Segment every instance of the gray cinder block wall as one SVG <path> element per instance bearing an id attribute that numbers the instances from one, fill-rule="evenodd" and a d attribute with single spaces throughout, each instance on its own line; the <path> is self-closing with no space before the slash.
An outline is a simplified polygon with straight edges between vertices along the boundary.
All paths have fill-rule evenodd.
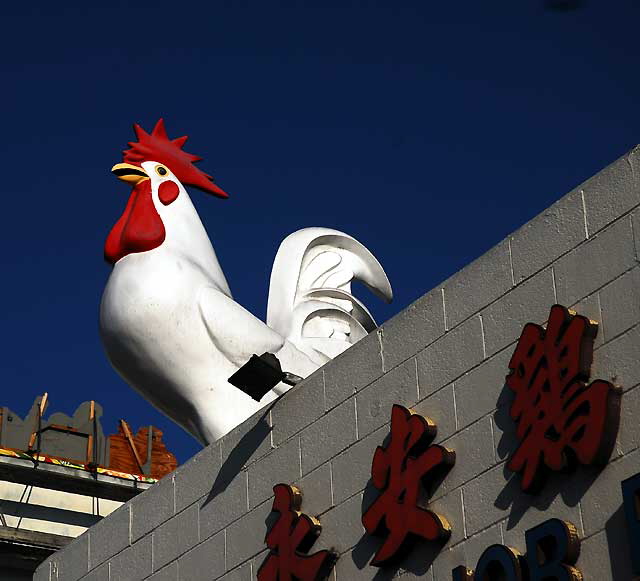
<path id="1" fill-rule="evenodd" d="M 319 517 L 324 529 L 313 549 L 334 548 L 340 555 L 331 578 L 336 581 L 378 580 L 396 577 L 449 581 L 453 566 L 474 567 L 481 552 L 493 543 L 504 543 L 525 552 L 524 531 L 552 517 L 570 520 L 577 528 L 583 543 L 578 565 L 587 581 L 631 579 L 619 482 L 640 471 L 640 358 L 640 148 L 635 149 L 564 197 L 470 265 L 415 302 L 382 327 L 215 444 L 203 450 L 167 478 L 123 506 L 43 564 L 34 576 L 37 581 L 138 581 L 246 581 L 253 579 L 266 554 L 264 540 L 272 504 L 272 486 L 279 482 L 296 483 L 304 493 L 302 511 Z M 609 380 L 623 387 L 621 421 L 616 447 L 604 470 L 580 468 L 571 475 L 553 475 L 538 496 L 526 496 L 505 466 L 507 456 L 515 447 L 514 426 L 507 413 L 511 394 L 503 387 L 508 361 L 525 322 L 545 323 L 551 305 L 558 302 L 600 322 L 591 377 Z M 431 506 L 451 522 L 452 537 L 439 553 L 421 543 L 394 569 L 380 571 L 367 565 L 380 541 L 364 535 L 360 516 L 372 497 L 369 479 L 373 452 L 388 434 L 392 403 L 407 405 L 438 422 L 437 441 L 455 450 L 458 461 L 433 496 Z"/>

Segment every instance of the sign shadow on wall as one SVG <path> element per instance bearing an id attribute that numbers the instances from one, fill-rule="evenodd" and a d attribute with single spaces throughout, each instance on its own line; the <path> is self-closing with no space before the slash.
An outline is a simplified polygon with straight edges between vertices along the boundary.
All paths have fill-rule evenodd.
<path id="1" fill-rule="evenodd" d="M 621 504 L 605 524 L 605 531 L 609 553 L 609 563 L 611 571 L 611 578 L 616 580 L 631 579 L 635 579 L 634 574 L 631 569 L 631 563 L 632 563 L 628 532 L 625 516 L 624 508 Z"/>
<path id="2" fill-rule="evenodd" d="M 498 495 L 494 504 L 496 508 L 509 512 L 507 523 L 507 530 L 516 526 L 531 507 L 541 512 L 547 510 L 559 495 L 568 507 L 575 507 L 597 478 L 604 466 L 579 466 L 569 467 L 564 471 L 558 472 L 548 471 L 545 476 L 544 484 L 536 494 L 526 493 L 521 489 L 521 475 L 514 473 L 507 468 L 507 461 L 501 466 L 506 484 Z M 497 403 L 497 409 L 494 414 L 495 424 L 502 433 L 495 452 L 501 460 L 508 460 L 520 443 L 516 435 L 516 424 L 510 415 L 510 408 L 514 398 L 512 390 L 504 385 Z"/>

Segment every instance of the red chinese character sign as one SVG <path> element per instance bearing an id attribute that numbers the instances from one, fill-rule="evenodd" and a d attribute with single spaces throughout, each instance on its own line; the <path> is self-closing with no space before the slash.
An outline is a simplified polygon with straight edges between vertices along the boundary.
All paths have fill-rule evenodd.
<path id="1" fill-rule="evenodd" d="M 430 445 L 437 431 L 434 422 L 399 405 L 394 405 L 392 411 L 390 441 L 386 446 L 379 446 L 375 452 L 371 471 L 373 485 L 382 492 L 363 515 L 362 521 L 367 533 L 383 535 L 385 539 L 370 563 L 375 566 L 382 566 L 400 557 L 410 542 L 411 537 L 418 537 L 430 541 L 445 542 L 450 536 L 450 527 L 445 518 L 421 506 L 421 498 L 425 495 L 423 487 L 430 488 L 430 484 L 438 480 L 455 463 L 455 453 L 439 445 Z"/>
<path id="2" fill-rule="evenodd" d="M 510 373 L 506 378 L 506 385 L 516 393 L 509 414 L 517 424 L 516 433 L 520 443 L 507 464 L 510 470 L 521 473 L 521 486 L 524 491 L 536 492 L 542 484 L 547 470 L 557 471 L 578 462 L 584 465 L 607 462 L 615 442 L 619 417 L 619 390 L 606 380 L 596 380 L 588 384 L 594 343 L 598 324 L 559 305 L 551 307 L 547 328 L 531 323 L 525 326 L 509 363 Z"/>
<path id="3" fill-rule="evenodd" d="M 259 569 L 257 575 L 258 581 L 320 581 L 326 579 L 337 556 L 330 551 L 322 550 L 310 555 L 306 554 L 311 548 L 321 531 L 319 520 L 299 512 L 303 498 L 298 488 L 284 484 L 277 484 L 274 488 L 273 510 L 279 513 L 278 519 L 266 536 L 266 544 L 271 551 Z"/>

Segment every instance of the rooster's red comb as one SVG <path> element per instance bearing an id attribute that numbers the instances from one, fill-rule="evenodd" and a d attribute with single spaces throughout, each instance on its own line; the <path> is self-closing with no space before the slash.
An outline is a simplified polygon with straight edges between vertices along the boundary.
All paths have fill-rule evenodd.
<path id="1" fill-rule="evenodd" d="M 192 186 L 220 197 L 227 198 L 227 194 L 214 183 L 212 177 L 198 169 L 194 164 L 203 158 L 187 153 L 182 148 L 189 137 L 185 136 L 171 140 L 168 138 L 163 119 L 159 119 L 150 135 L 139 125 L 134 123 L 134 130 L 138 141 L 127 143 L 131 148 L 123 151 L 123 162 L 139 166 L 146 161 L 155 161 L 166 165 L 183 184 Z"/>

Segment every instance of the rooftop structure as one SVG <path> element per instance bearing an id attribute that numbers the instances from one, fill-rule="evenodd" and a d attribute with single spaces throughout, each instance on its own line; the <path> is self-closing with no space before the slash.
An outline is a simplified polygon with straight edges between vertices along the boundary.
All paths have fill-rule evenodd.
<path id="1" fill-rule="evenodd" d="M 117 434 L 105 437 L 100 420 L 102 409 L 95 401 L 83 402 L 71 417 L 58 412 L 44 418 L 49 397 L 45 394 L 37 399 L 24 419 L 6 407 L 0 408 L 0 579 L 29 579 L 39 563 L 140 492 L 146 489 L 177 466 L 176 458 L 164 448 L 161 432 L 150 426 L 133 435 L 127 423 L 121 419 Z"/>

